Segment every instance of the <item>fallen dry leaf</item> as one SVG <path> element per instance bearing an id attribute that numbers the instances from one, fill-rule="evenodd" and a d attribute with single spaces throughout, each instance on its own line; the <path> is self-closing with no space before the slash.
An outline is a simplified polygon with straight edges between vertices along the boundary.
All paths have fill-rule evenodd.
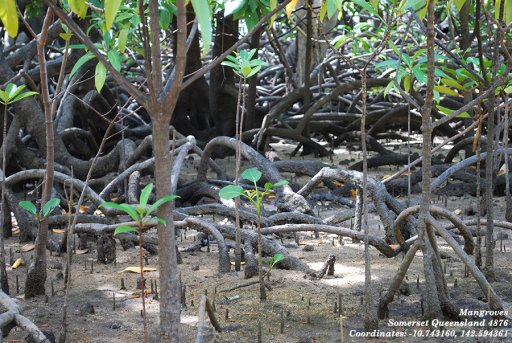
<path id="1" fill-rule="evenodd" d="M 52 232 L 55 233 L 60 234 L 64 234 L 65 232 L 65 230 L 61 229 L 53 229 Z"/>
<path id="2" fill-rule="evenodd" d="M 245 265 L 247 263 L 245 261 L 241 261 L 241 265 Z M 231 266 L 232 265 L 235 265 L 235 262 L 234 261 L 230 261 Z"/>
<path id="3" fill-rule="evenodd" d="M 19 247 L 19 252 L 27 252 L 33 250 L 35 248 L 35 244 L 33 243 L 28 243 L 24 245 L 20 248 Z"/>
<path id="4" fill-rule="evenodd" d="M 12 269 L 15 269 L 22 265 L 23 265 L 24 261 L 23 263 L 23 259 L 19 258 L 14 262 L 13 266 L 12 264 Z"/>
<path id="5" fill-rule="evenodd" d="M 506 173 L 506 169 L 507 169 L 505 164 L 503 164 L 498 171 L 497 176 L 500 176 L 505 174 Z"/>
<path id="6" fill-rule="evenodd" d="M 118 273 L 126 272 L 137 273 L 141 274 L 140 273 L 140 267 L 130 266 L 132 267 L 128 267 Z M 151 267 L 145 267 L 147 266 L 143 267 L 143 271 L 146 272 L 156 271 L 158 269 Z"/>
<path id="7" fill-rule="evenodd" d="M 460 209 L 455 209 L 454 212 L 455 215 L 460 215 L 462 212 L 462 210 Z"/>
<path id="8" fill-rule="evenodd" d="M 89 250 L 87 249 L 82 249 L 84 250 L 78 249 L 76 249 L 75 254 L 78 255 L 85 254 L 89 252 Z"/>

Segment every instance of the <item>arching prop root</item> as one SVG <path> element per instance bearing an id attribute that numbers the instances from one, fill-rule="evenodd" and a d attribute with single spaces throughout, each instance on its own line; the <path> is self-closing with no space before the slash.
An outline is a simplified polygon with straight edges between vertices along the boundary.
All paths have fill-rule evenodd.
<path id="1" fill-rule="evenodd" d="M 205 334 L 205 314 L 207 313 L 211 323 L 217 332 L 222 332 L 222 328 L 215 315 L 215 312 L 212 305 L 208 299 L 206 295 L 203 295 L 200 302 L 198 316 L 198 329 L 197 338 L 196 342 L 200 343 L 204 342 Z"/>
<path id="2" fill-rule="evenodd" d="M 3 329 L 6 328 L 13 323 L 16 327 L 17 326 L 31 335 L 33 339 L 37 342 L 44 343 L 50 343 L 49 339 L 45 335 L 34 323 L 27 318 L 22 315 L 20 306 L 11 298 L 7 294 L 0 290 L 0 303 L 3 307 L 7 309 L 7 312 L 2 313 L 0 316 L 0 326 L 2 330 L 5 337 L 9 332 Z"/>
<path id="3" fill-rule="evenodd" d="M 479 269 L 474 262 L 449 233 L 447 229 L 443 228 L 439 222 L 430 215 L 427 219 L 427 224 L 435 229 L 439 234 L 450 246 L 469 270 L 479 285 L 485 298 L 488 298 L 489 308 L 493 311 L 503 311 L 503 304 L 501 299 L 496 293 L 483 274 Z M 388 290 L 381 298 L 379 302 L 378 311 L 379 318 L 383 319 L 387 317 L 388 311 L 388 304 L 391 303 L 403 280 L 417 251 L 421 247 L 420 240 L 414 242 L 405 256 L 399 268 L 394 277 Z M 467 239 L 468 233 L 467 227 L 458 220 L 453 220 L 454 216 L 448 216 L 446 210 L 431 205 L 430 212 L 447 217 L 457 228 L 466 227 L 467 232 L 464 234 L 464 238 Z M 407 209 L 397 218 L 396 223 L 398 225 L 408 216 L 412 215 L 418 211 L 417 206 Z M 465 249 L 470 246 L 465 245 Z M 466 240 L 473 242 L 471 236 L 471 240 Z"/>
<path id="4" fill-rule="evenodd" d="M 368 178 L 368 191 L 377 212 L 384 226 L 386 233 L 386 242 L 391 244 L 397 241 L 393 228 L 393 223 L 395 218 L 394 214 L 398 214 L 404 209 L 403 205 L 391 196 L 387 191 L 383 184 L 371 178 Z M 355 171 L 351 171 L 326 167 L 320 170 L 302 189 L 296 193 L 305 197 L 321 182 L 325 180 L 338 181 L 352 184 L 361 189 L 362 181 L 362 173 Z M 411 237 L 414 230 L 409 223 L 405 230 L 406 235 Z"/>
<path id="5" fill-rule="evenodd" d="M 335 226 L 312 224 L 287 224 L 264 228 L 261 231 L 264 235 L 276 233 L 299 232 L 305 231 L 324 232 L 334 234 L 345 237 L 348 237 L 359 240 L 364 240 L 364 233 L 357 231 Z M 394 250 L 381 238 L 370 235 L 369 238 L 369 244 L 373 246 L 386 257 L 393 257 L 397 255 L 400 250 Z"/>
<path id="6" fill-rule="evenodd" d="M 302 196 L 296 193 L 287 185 L 276 189 L 278 198 L 277 202 L 277 206 L 280 211 L 287 212 L 291 212 L 312 213 L 310 206 Z M 242 143 L 242 156 L 247 159 L 256 167 L 261 170 L 266 179 L 272 183 L 277 183 L 283 179 L 277 169 L 266 159 L 250 146 Z M 212 153 L 216 147 L 223 147 L 231 149 L 235 151 L 238 143 L 235 139 L 227 137 L 216 137 L 209 142 L 205 148 L 198 168 L 197 181 L 205 181 L 208 167 L 207 162 Z"/>
<path id="7" fill-rule="evenodd" d="M 430 213 L 435 215 L 439 215 L 449 220 L 460 232 L 464 239 L 464 250 L 467 254 L 472 255 L 475 245 L 471 232 L 467 226 L 451 212 L 443 208 L 437 206 L 431 205 L 430 208 Z M 405 243 L 401 234 L 400 227 L 403 222 L 407 217 L 415 214 L 419 212 L 420 205 L 410 207 L 405 210 L 396 218 L 395 225 L 395 234 L 400 244 L 404 244 Z"/>

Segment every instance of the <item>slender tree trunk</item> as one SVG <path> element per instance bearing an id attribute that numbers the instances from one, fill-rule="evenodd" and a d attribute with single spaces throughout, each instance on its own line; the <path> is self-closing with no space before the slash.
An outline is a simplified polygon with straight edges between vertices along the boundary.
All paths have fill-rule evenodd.
<path id="1" fill-rule="evenodd" d="M 5 247 L 4 238 L 7 237 L 6 232 L 8 227 L 7 224 L 7 220 L 10 220 L 10 213 L 6 217 L 7 206 L 7 202 L 5 198 L 5 178 L 7 177 L 6 170 L 6 159 L 7 137 L 7 118 L 8 114 L 7 109 L 7 103 L 4 107 L 3 120 L 2 150 L 2 173 L 1 175 L 2 179 L 1 202 L 0 204 L 1 208 L 0 218 L 1 222 L 0 243 L 0 285 L 5 294 L 9 294 L 9 289 L 8 278 L 6 268 L 5 251 Z"/>
<path id="2" fill-rule="evenodd" d="M 365 273 L 364 296 L 364 327 L 365 331 L 370 332 L 378 329 L 378 321 L 377 312 L 375 308 L 375 299 L 372 287 L 371 270 L 371 257 L 369 247 L 368 206 L 367 208 L 368 198 L 367 179 L 368 175 L 367 160 L 366 131 L 365 127 L 366 123 L 367 110 L 366 101 L 367 93 L 366 82 L 367 78 L 366 69 L 364 69 L 361 74 L 362 88 L 362 105 L 361 130 L 361 139 L 363 154 L 363 166 L 362 195 L 363 217 L 362 224 L 364 232 L 364 237 Z"/>
<path id="3" fill-rule="evenodd" d="M 41 203 L 41 207 L 45 205 L 51 197 L 53 185 L 54 171 L 54 141 L 53 114 L 51 110 L 51 104 L 48 86 L 45 53 L 45 48 L 47 31 L 52 17 L 52 10 L 48 9 L 44 22 L 42 31 L 37 40 L 38 61 L 40 66 L 41 84 L 41 94 L 43 102 L 45 118 L 46 140 L 46 168 Z M 25 297 L 30 298 L 36 295 L 40 295 L 45 294 L 45 283 L 47 276 L 47 267 L 46 248 L 48 229 L 48 222 L 46 217 L 43 217 L 40 223 L 36 242 L 35 257 L 33 262 L 30 266 L 27 276 L 25 287 Z"/>
<path id="4" fill-rule="evenodd" d="M 436 283 L 431 281 L 436 279 L 432 262 L 435 257 L 433 249 L 427 233 L 427 219 L 430 213 L 429 212 L 431 197 L 430 191 L 431 175 L 431 155 L 432 129 L 433 131 L 431 114 L 433 103 L 434 73 L 434 39 L 435 35 L 434 26 L 434 1 L 428 1 L 427 28 L 427 78 L 428 76 L 426 96 L 424 107 L 422 113 L 422 124 L 421 128 L 423 140 L 423 144 L 422 155 L 423 159 L 422 170 L 422 193 L 420 203 L 418 235 L 423 253 L 423 261 L 425 280 L 425 285 L 424 296 L 426 307 L 425 316 L 428 318 L 438 318 L 442 317 L 442 312 Z"/>
<path id="5" fill-rule="evenodd" d="M 494 184 L 494 146 L 495 114 L 495 92 L 491 92 L 488 102 L 487 136 L 487 154 L 485 164 L 485 180 L 486 186 L 484 198 L 485 207 L 487 212 L 487 218 L 485 240 L 486 240 L 484 270 L 486 277 L 491 281 L 495 281 L 494 262 L 494 252 L 495 242 L 493 233 L 494 229 L 493 221 L 494 219 L 493 196 Z M 499 61 L 501 36 L 500 30 L 496 30 L 496 35 L 493 48 L 493 65 L 492 76 L 493 80 L 496 78 L 500 62 Z M 498 21 L 501 25 L 503 19 L 504 7 L 504 2 L 501 2 L 498 10 L 499 16 Z"/>
<path id="6" fill-rule="evenodd" d="M 159 251 L 159 267 L 160 277 L 159 281 L 160 291 L 160 342 L 164 342 L 181 343 L 181 328 L 180 324 L 181 306 L 181 292 L 176 251 L 176 238 L 172 214 L 172 204 L 169 202 L 158 208 L 157 215 L 166 221 L 166 225 L 159 224 L 158 229 Z M 155 178 L 157 198 L 160 198 L 170 194 L 171 190 L 171 172 L 172 168 L 171 164 L 169 134 L 170 134 L 169 123 L 165 118 L 157 120 L 158 115 L 153 117 L 153 148 L 155 160 Z"/>

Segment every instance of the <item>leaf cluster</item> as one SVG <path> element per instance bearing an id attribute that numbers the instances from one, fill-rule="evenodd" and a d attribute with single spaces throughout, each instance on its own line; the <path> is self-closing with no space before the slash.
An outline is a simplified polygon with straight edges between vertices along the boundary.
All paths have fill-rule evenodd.
<path id="1" fill-rule="evenodd" d="M 152 218 L 152 214 L 162 205 L 177 198 L 177 195 L 168 195 L 159 199 L 153 204 L 148 207 L 148 201 L 154 186 L 152 182 L 144 187 L 141 193 L 138 206 L 127 204 L 126 203 L 120 204 L 113 202 L 105 202 L 100 205 L 100 207 L 107 207 L 119 210 L 130 216 L 137 224 L 139 228 L 131 227 L 133 226 L 122 225 L 116 228 L 114 232 L 114 235 L 126 232 L 138 232 L 138 229 L 144 228 L 148 221 Z M 155 217 L 160 224 L 165 224 L 164 220 L 158 217 Z"/>
<path id="2" fill-rule="evenodd" d="M 261 206 L 265 196 L 269 195 L 274 188 L 287 185 L 289 181 L 282 180 L 274 184 L 267 182 L 264 186 L 264 192 L 257 187 L 257 183 L 263 174 L 257 168 L 251 168 L 243 171 L 241 175 L 242 178 L 254 184 L 254 190 L 244 190 L 244 188 L 239 185 L 229 185 L 224 187 L 218 192 L 221 199 L 229 200 L 240 196 L 245 198 L 255 205 L 258 216 L 261 214 Z"/>
<path id="3" fill-rule="evenodd" d="M 222 65 L 232 68 L 235 73 L 241 78 L 246 79 L 256 74 L 267 63 L 257 58 L 252 59 L 255 53 L 256 53 L 256 49 L 252 49 L 250 50 L 242 50 L 226 57 L 227 61 L 222 62 Z"/>
<path id="4" fill-rule="evenodd" d="M 39 93 L 31 91 L 21 92 L 25 89 L 25 85 L 18 86 L 10 82 L 5 88 L 5 90 L 0 90 L 0 103 L 4 105 L 12 104 L 30 96 L 34 95 Z"/>
<path id="5" fill-rule="evenodd" d="M 285 256 L 281 253 L 276 253 L 278 254 L 274 254 L 271 258 L 267 259 L 268 258 L 262 258 L 261 261 L 264 264 L 268 265 L 268 272 L 270 273 L 275 265 L 279 262 L 283 260 L 284 260 Z"/>
<path id="6" fill-rule="evenodd" d="M 58 198 L 52 198 L 43 206 L 40 212 L 37 211 L 37 208 L 35 204 L 30 201 L 21 201 L 19 202 L 19 206 L 23 208 L 23 209 L 31 214 L 39 222 L 44 218 L 46 217 L 59 205 L 60 201 Z"/>

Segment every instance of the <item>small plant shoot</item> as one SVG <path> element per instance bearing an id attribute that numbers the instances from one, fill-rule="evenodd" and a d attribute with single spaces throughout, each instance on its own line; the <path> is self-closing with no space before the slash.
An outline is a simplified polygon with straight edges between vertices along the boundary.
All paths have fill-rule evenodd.
<path id="1" fill-rule="evenodd" d="M 125 233 L 133 232 L 138 234 L 139 248 L 139 263 L 141 278 L 141 294 L 143 309 L 142 309 L 144 325 L 144 342 L 148 341 L 147 323 L 145 303 L 144 270 L 143 266 L 142 243 L 142 234 L 144 229 L 147 225 L 149 220 L 153 218 L 152 214 L 162 205 L 179 197 L 175 195 L 168 195 L 159 199 L 153 204 L 148 207 L 148 202 L 154 186 L 152 182 L 144 187 L 139 198 L 139 205 L 121 204 L 113 202 L 105 202 L 99 206 L 102 207 L 107 207 L 116 209 L 125 213 L 131 217 L 136 222 L 136 226 L 121 225 L 116 228 L 114 232 L 114 235 Z M 164 220 L 155 216 L 156 220 L 161 224 L 165 224 Z"/>
<path id="2" fill-rule="evenodd" d="M 52 198 L 43 206 L 40 212 L 37 211 L 37 208 L 35 204 L 30 201 L 21 201 L 19 202 L 19 206 L 29 213 L 39 222 L 44 218 L 49 216 L 50 213 L 59 205 L 60 201 L 58 198 Z"/>
<path id="3" fill-rule="evenodd" d="M 261 259 L 261 262 L 266 265 L 268 265 L 268 273 L 270 273 L 275 265 L 281 261 L 284 260 L 285 256 L 285 255 L 281 253 L 277 253 L 270 258 L 265 258 Z"/>
<path id="4" fill-rule="evenodd" d="M 241 52 L 234 52 L 234 55 L 230 55 L 226 57 L 227 61 L 222 62 L 222 64 L 231 68 L 232 68 L 235 73 L 244 80 L 256 74 L 262 67 L 267 64 L 263 61 L 252 57 L 256 54 L 256 49 L 251 49 L 250 51 L 244 50 L 239 51 Z"/>
<path id="5" fill-rule="evenodd" d="M 229 185 L 222 188 L 219 192 L 220 199 L 230 200 L 237 197 L 241 197 L 245 198 L 255 205 L 257 216 L 258 249 L 259 260 L 258 261 L 258 270 L 260 285 L 260 300 L 266 300 L 266 295 L 265 286 L 263 278 L 262 264 L 264 263 L 263 256 L 262 238 L 261 231 L 261 209 L 265 196 L 269 195 L 274 188 L 287 185 L 289 181 L 281 180 L 274 184 L 267 182 L 264 186 L 264 190 L 260 190 L 257 185 L 262 175 L 261 171 L 255 168 L 251 168 L 243 171 L 240 177 L 254 184 L 254 190 L 245 190 L 239 185 Z M 284 254 L 282 257 L 277 254 L 272 257 L 269 263 L 269 267 L 270 269 L 278 262 L 284 258 Z"/>
<path id="6" fill-rule="evenodd" d="M 147 204 L 152 191 L 154 187 L 153 183 L 150 183 L 142 190 L 139 201 L 139 206 L 127 204 L 120 204 L 113 202 L 105 202 L 99 206 L 102 207 L 110 207 L 122 211 L 131 217 L 141 229 L 145 227 L 149 220 L 153 218 L 151 215 L 162 205 L 179 197 L 175 195 L 168 195 L 158 200 L 148 208 Z M 126 232 L 138 232 L 138 228 L 131 226 L 121 225 L 114 230 L 114 235 Z M 165 224 L 164 220 L 155 216 L 156 220 L 161 224 Z"/>
<path id="7" fill-rule="evenodd" d="M 282 180 L 274 184 L 267 182 L 264 186 L 265 191 L 261 191 L 257 186 L 257 183 L 263 174 L 257 168 L 251 168 L 243 171 L 241 177 L 246 180 L 252 182 L 254 185 L 254 190 L 245 190 L 241 185 L 229 185 L 224 187 L 218 192 L 221 199 L 230 200 L 239 196 L 247 199 L 255 205 L 258 216 L 260 216 L 262 203 L 263 203 L 264 197 L 270 194 L 274 188 L 287 185 L 289 181 Z"/>

